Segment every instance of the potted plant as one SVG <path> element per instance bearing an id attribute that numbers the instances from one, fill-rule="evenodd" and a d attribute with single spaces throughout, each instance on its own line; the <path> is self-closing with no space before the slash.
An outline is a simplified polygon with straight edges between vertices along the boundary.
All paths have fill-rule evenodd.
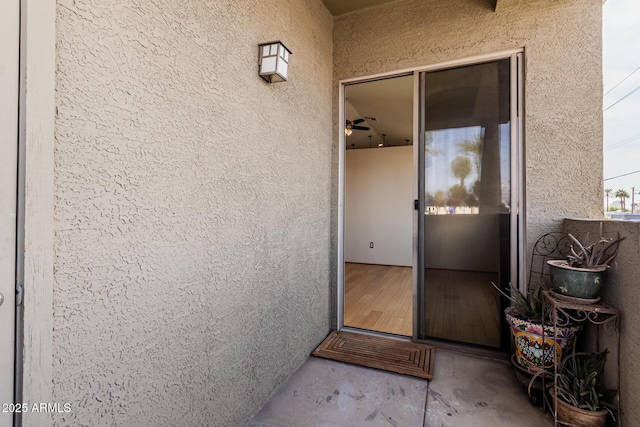
<path id="1" fill-rule="evenodd" d="M 555 397 L 557 416 L 559 421 L 573 425 L 587 427 L 601 427 L 606 425 L 607 419 L 607 413 L 613 415 L 611 404 L 603 400 L 604 395 L 602 384 L 602 379 L 607 351 L 592 353 L 573 353 L 564 359 L 558 368 L 558 372 L 555 376 L 555 384 L 551 391 L 553 397 Z"/>
<path id="2" fill-rule="evenodd" d="M 588 243 L 589 237 L 588 233 L 583 243 L 570 233 L 569 238 L 574 242 L 570 247 L 570 252 L 566 260 L 553 260 L 547 261 L 550 267 L 550 273 L 554 293 L 570 297 L 586 299 L 596 299 L 604 282 L 605 274 L 611 263 L 617 255 L 619 244 L 625 238 L 609 238 L 601 237 L 591 244 Z M 599 229 L 602 237 L 602 222 Z"/>
<path id="3" fill-rule="evenodd" d="M 514 304 L 504 309 L 505 317 L 509 325 L 514 344 L 515 354 L 515 361 L 523 368 L 533 374 L 546 369 L 553 369 L 554 362 L 561 360 L 562 355 L 572 350 L 576 336 L 582 329 L 581 325 L 570 325 L 554 328 L 547 319 L 543 323 L 543 307 L 541 298 L 542 284 L 535 289 L 530 288 L 526 296 L 517 288 L 510 283 L 510 295 L 505 292 L 492 282 L 493 286 Z M 554 333 L 557 337 L 554 343 Z"/>

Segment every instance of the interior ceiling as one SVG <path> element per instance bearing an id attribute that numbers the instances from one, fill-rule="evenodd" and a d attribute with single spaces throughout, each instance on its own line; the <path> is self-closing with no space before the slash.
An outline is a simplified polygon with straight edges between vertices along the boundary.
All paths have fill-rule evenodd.
<path id="1" fill-rule="evenodd" d="M 374 117 L 376 121 L 367 119 L 357 126 L 371 127 L 370 131 L 360 130 L 353 130 L 352 134 L 347 137 L 346 144 L 347 148 L 369 148 L 370 144 L 369 135 L 372 135 L 371 142 L 372 148 L 383 142 L 383 133 L 386 146 L 411 145 L 413 138 L 413 75 L 406 76 L 349 85 L 345 88 L 346 106 L 346 119 L 352 121 L 367 117 Z"/>
<path id="2" fill-rule="evenodd" d="M 330 11 L 332 15 L 337 16 L 346 13 L 391 2 L 396 0 L 322 0 L 326 8 Z"/>
<path id="3" fill-rule="evenodd" d="M 440 130 L 445 129 L 484 126 L 493 122 L 505 123 L 509 122 L 509 59 L 428 73 L 425 79 L 426 85 L 424 107 L 427 118 L 425 130 Z M 376 148 L 382 143 L 386 146 L 413 145 L 413 103 L 414 79 L 413 75 L 404 76 L 347 85 L 345 89 L 345 119 L 349 121 L 364 120 L 356 126 L 369 127 L 369 131 L 354 129 L 346 139 L 346 149 Z"/>

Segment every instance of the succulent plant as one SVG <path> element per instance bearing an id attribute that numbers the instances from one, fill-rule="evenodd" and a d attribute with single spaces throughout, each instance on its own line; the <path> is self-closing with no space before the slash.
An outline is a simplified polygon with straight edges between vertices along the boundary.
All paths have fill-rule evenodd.
<path id="1" fill-rule="evenodd" d="M 600 223 L 600 238 L 592 244 L 588 244 L 589 235 L 588 232 L 583 243 L 572 234 L 567 234 L 573 241 L 575 245 L 570 245 L 570 253 L 567 257 L 568 266 L 580 268 L 592 268 L 604 265 L 609 265 L 617 255 L 619 243 L 626 238 L 618 236 L 615 238 L 608 238 L 602 237 L 602 223 Z"/>
<path id="2" fill-rule="evenodd" d="M 514 303 L 517 308 L 520 315 L 529 320 L 536 322 L 541 322 L 542 318 L 543 310 L 541 292 L 544 286 L 540 285 L 536 288 L 530 288 L 526 296 L 515 286 L 510 283 L 510 294 L 508 294 L 498 287 L 495 283 L 491 282 L 491 283 L 501 294 Z"/>
<path id="3" fill-rule="evenodd" d="M 604 395 L 602 381 L 602 377 L 606 360 L 607 349 L 601 352 L 591 353 L 573 353 L 565 358 L 558 367 L 558 371 L 555 377 L 555 386 L 557 397 L 570 405 L 584 410 L 595 411 L 606 409 L 613 415 L 611 409 L 614 406 L 604 400 Z"/>

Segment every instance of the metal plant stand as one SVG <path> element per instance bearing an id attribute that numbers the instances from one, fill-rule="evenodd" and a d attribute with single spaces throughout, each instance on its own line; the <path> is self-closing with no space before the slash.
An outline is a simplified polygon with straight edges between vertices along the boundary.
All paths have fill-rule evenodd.
<path id="1" fill-rule="evenodd" d="M 551 325 L 554 331 L 554 344 L 558 338 L 557 333 L 558 327 L 566 326 L 571 323 L 589 322 L 597 326 L 596 337 L 596 351 L 601 352 L 601 332 L 614 332 L 616 351 L 616 389 L 615 404 L 617 408 L 616 425 L 620 427 L 622 424 L 620 418 L 621 411 L 619 395 L 620 389 L 620 312 L 616 309 L 600 302 L 589 304 L 580 303 L 575 301 L 576 299 L 556 294 L 551 291 L 542 291 L 543 297 L 543 326 L 546 313 L 550 314 Z M 554 416 L 554 426 L 575 426 L 557 420 L 557 395 L 550 397 L 551 402 L 546 402 Z M 559 361 L 554 356 L 554 379 L 556 375 Z M 542 380 L 545 381 L 545 375 Z"/>

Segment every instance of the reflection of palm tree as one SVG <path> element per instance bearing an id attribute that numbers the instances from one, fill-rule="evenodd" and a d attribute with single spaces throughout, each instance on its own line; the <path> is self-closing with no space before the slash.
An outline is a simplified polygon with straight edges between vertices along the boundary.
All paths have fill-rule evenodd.
<path id="1" fill-rule="evenodd" d="M 472 140 L 466 140 L 458 144 L 458 148 L 459 147 L 463 153 L 468 154 L 473 158 L 475 169 L 478 179 L 480 179 L 481 171 L 481 164 L 483 148 L 483 141 L 480 135 L 478 135 Z"/>
<path id="2" fill-rule="evenodd" d="M 615 194 L 615 198 L 616 197 L 620 199 L 621 206 L 621 210 L 625 212 L 625 206 L 626 198 L 630 197 L 630 195 L 623 189 L 618 189 Z"/>
<path id="3" fill-rule="evenodd" d="M 609 211 L 609 197 L 611 197 L 613 192 L 613 190 L 609 188 L 607 189 L 604 190 L 604 191 L 606 198 L 606 211 Z"/>
<path id="4" fill-rule="evenodd" d="M 425 134 L 425 154 L 427 157 L 441 154 L 441 151 L 433 148 L 432 147 L 434 139 L 434 135 L 433 131 L 426 131 Z"/>
<path id="5" fill-rule="evenodd" d="M 449 189 L 448 193 L 449 197 L 446 203 L 451 206 L 461 206 L 465 203 L 467 198 L 468 198 L 468 194 L 465 185 L 455 184 Z"/>
<path id="6" fill-rule="evenodd" d="M 441 207 L 445 205 L 446 199 L 445 192 L 441 190 L 437 190 L 433 198 L 435 206 Z"/>
<path id="7" fill-rule="evenodd" d="M 471 172 L 472 168 L 472 164 L 468 157 L 460 156 L 456 158 L 451 162 L 451 169 L 454 176 L 460 179 L 460 186 L 464 188 L 464 181 Z"/>

